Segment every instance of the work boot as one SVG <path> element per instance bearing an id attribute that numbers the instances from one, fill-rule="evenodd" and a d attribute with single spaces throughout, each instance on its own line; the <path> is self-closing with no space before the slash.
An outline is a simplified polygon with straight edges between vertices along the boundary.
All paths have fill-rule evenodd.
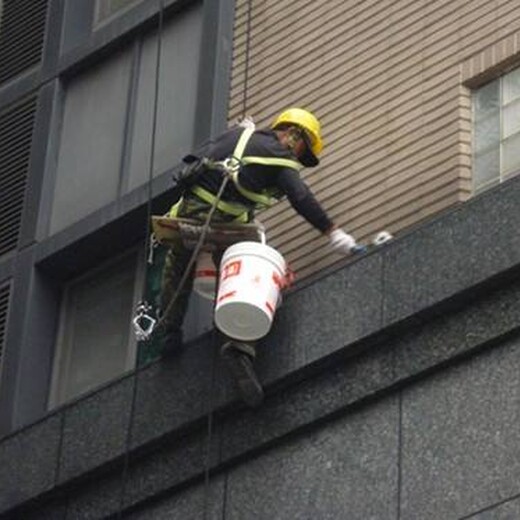
<path id="1" fill-rule="evenodd" d="M 256 375 L 253 365 L 253 356 L 245 352 L 254 348 L 248 345 L 235 342 L 228 342 L 223 345 L 221 349 L 221 355 L 227 366 L 238 388 L 241 397 L 244 403 L 251 407 L 257 407 L 262 403 L 264 395 L 263 389 Z"/>
<path id="2" fill-rule="evenodd" d="M 164 334 L 162 340 L 161 357 L 167 360 L 172 358 L 176 356 L 181 352 L 183 345 L 183 334 L 181 330 L 178 330 L 170 332 Z"/>

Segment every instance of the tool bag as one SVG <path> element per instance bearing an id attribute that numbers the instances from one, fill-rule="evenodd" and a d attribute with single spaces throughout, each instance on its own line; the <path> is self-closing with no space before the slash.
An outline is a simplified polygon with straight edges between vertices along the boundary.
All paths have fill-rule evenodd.
<path id="1" fill-rule="evenodd" d="M 172 196 L 172 203 L 178 202 L 184 193 L 195 185 L 200 177 L 207 169 L 207 160 L 205 157 L 201 157 L 191 154 L 189 154 L 182 159 L 184 164 L 182 168 L 173 174 L 172 178 L 174 185 Z"/>

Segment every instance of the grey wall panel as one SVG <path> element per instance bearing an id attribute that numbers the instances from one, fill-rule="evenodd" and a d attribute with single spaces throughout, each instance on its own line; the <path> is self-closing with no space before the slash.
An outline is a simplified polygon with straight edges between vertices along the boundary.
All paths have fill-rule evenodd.
<path id="1" fill-rule="evenodd" d="M 3 352 L 2 369 L 2 391 L 0 395 L 0 437 L 22 426 L 18 414 L 20 407 L 18 400 L 20 393 L 20 365 L 24 360 L 24 347 L 23 342 L 26 335 L 28 312 L 26 304 L 29 299 L 32 281 L 32 264 L 34 260 L 31 249 L 26 249 L 23 253 L 19 254 L 16 260 L 13 281 L 11 287 L 10 308 L 17 311 L 10 312 L 5 347 Z M 32 383 L 32 379 L 27 380 Z"/>
<path id="2" fill-rule="evenodd" d="M 383 294 L 382 255 L 373 255 L 351 265 L 349 269 L 340 270 L 284 297 L 283 303 L 275 317 L 272 330 L 267 337 L 259 342 L 258 353 L 258 366 L 263 381 L 267 383 L 279 378 L 281 374 L 302 367 L 339 350 L 380 329 L 382 317 L 381 312 Z"/>
<path id="3" fill-rule="evenodd" d="M 403 392 L 402 413 L 402 467 L 401 520 L 436 520 L 440 518 L 459 518 L 520 493 L 520 340 L 516 339 L 471 360 L 467 363 L 454 367 Z"/>
<path id="4" fill-rule="evenodd" d="M 366 258 L 361 262 L 354 263 L 350 268 L 339 271 L 289 298 L 287 304 L 298 318 L 295 328 L 291 331 L 292 341 L 299 345 L 305 344 L 305 363 L 310 363 L 351 343 L 378 330 L 382 323 L 381 309 L 383 294 L 382 255 L 375 255 Z"/>
<path id="5" fill-rule="evenodd" d="M 67 506 L 65 502 L 36 507 L 34 511 L 28 512 L 24 512 L 23 520 L 67 520 Z"/>
<path id="6" fill-rule="evenodd" d="M 393 343 L 394 357 L 393 365 L 396 379 L 409 378 L 421 373 L 433 366 L 437 366 L 486 345 L 496 345 L 507 338 L 518 334 L 520 319 L 518 311 L 518 300 L 520 293 L 520 283 L 516 281 L 486 291 L 473 299 L 472 304 L 459 307 L 451 307 L 448 312 L 426 322 L 411 326 L 399 332 L 398 336 Z"/>
<path id="7" fill-rule="evenodd" d="M 189 480 L 196 478 L 199 482 L 203 481 L 206 467 L 213 468 L 216 464 L 221 437 L 218 431 L 213 431 L 209 443 L 206 425 L 198 431 L 175 438 L 170 442 L 162 444 L 162 449 L 151 454 L 147 457 L 135 460 L 131 459 L 125 487 L 124 503 L 126 507 L 134 507 L 145 499 L 166 493 L 177 486 L 185 485 Z M 202 508 L 198 513 L 202 514 Z"/>
<path id="8" fill-rule="evenodd" d="M 130 412 L 133 387 L 134 381 L 132 377 L 118 383 L 79 401 L 76 405 L 64 410 L 64 423 L 59 472 L 59 481 L 63 482 L 87 472 L 99 465 L 124 453 L 126 446 L 128 427 L 130 423 Z"/>
<path id="9" fill-rule="evenodd" d="M 125 483 L 125 506 L 138 507 L 132 513 L 123 513 L 122 518 L 133 520 L 161 520 L 165 519 L 194 520 L 204 518 L 208 520 L 222 520 L 225 482 L 223 477 L 212 477 L 207 488 L 202 485 L 177 490 L 168 488 L 181 478 L 188 459 L 196 458 L 197 464 L 201 464 L 204 448 L 204 443 L 194 446 L 189 441 L 183 445 L 179 445 L 173 452 L 166 449 L 160 457 L 156 457 L 151 464 L 147 464 L 142 473 L 137 472 L 131 463 L 127 476 L 129 480 Z M 117 516 L 121 508 L 121 484 L 125 474 L 112 475 L 111 479 L 100 478 L 93 482 L 78 489 L 73 490 L 68 494 L 67 519 L 82 520 L 95 520 L 108 517 L 113 514 Z M 143 508 L 138 503 L 146 498 L 150 499 Z M 155 492 L 160 494 L 154 497 Z"/>
<path id="10" fill-rule="evenodd" d="M 295 431 L 301 430 L 307 425 L 321 421 L 342 410 L 350 409 L 362 400 L 366 400 L 373 397 L 395 383 L 393 372 L 393 350 L 382 348 L 371 350 L 369 355 L 335 361 L 322 370 L 318 375 L 307 374 L 305 380 L 274 392 L 268 388 L 266 399 L 259 409 L 236 412 L 224 422 L 222 438 L 221 456 L 224 461 L 240 457 L 260 446 L 265 446 Z"/>
<path id="11" fill-rule="evenodd" d="M 517 498 L 512 501 L 497 505 L 489 508 L 485 511 L 466 517 L 466 520 L 517 520 L 520 516 L 520 500 Z"/>
<path id="12" fill-rule="evenodd" d="M 481 197 L 475 198 L 457 210 L 422 227 L 402 240 L 389 245 L 385 259 L 385 271 L 387 295 L 384 304 L 384 320 L 391 321 L 402 319 L 422 308 L 450 296 L 467 287 L 484 281 L 490 277 L 520 264 L 520 236 L 517 232 L 517 223 L 520 217 L 520 207 L 518 200 L 520 193 L 520 179 L 516 178 Z"/>
<path id="13" fill-rule="evenodd" d="M 48 0 L 46 32 L 41 74 L 43 82 L 47 82 L 51 78 L 56 76 L 55 72 L 58 65 L 60 48 L 64 26 L 64 20 L 65 0 Z M 78 5 L 80 2 L 76 2 Z"/>
<path id="14" fill-rule="evenodd" d="M 17 435 L 4 440 L 0 445 L 0 480 L 1 484 L 0 501 L 0 511 L 5 510 L 46 491 L 52 488 L 55 483 L 61 424 L 61 416 L 55 415 L 17 434 Z"/>
<path id="15" fill-rule="evenodd" d="M 265 520 L 273 519 L 282 520 L 310 519 L 333 520 L 344 518 L 351 520 L 385 519 L 394 518 L 397 508 L 397 496 L 398 404 L 396 399 L 388 399 L 380 403 L 339 419 L 290 443 L 277 447 L 237 468 L 229 473 L 226 500 L 226 520 L 242 520 L 246 519 Z"/>
<path id="16" fill-rule="evenodd" d="M 37 237 L 37 229 L 40 225 L 39 221 L 40 205 L 42 190 L 47 189 L 42 186 L 45 180 L 44 170 L 47 152 L 49 146 L 48 139 L 53 129 L 50 128 L 55 92 L 55 82 L 44 85 L 39 91 L 35 119 L 27 181 L 27 187 L 25 196 L 23 217 L 18 248 L 23 248 L 33 243 Z"/>
<path id="17" fill-rule="evenodd" d="M 119 52 L 69 83 L 66 87 L 64 112 L 61 133 L 54 198 L 51 215 L 50 232 L 55 233 L 116 199 L 118 193 L 124 128 L 130 76 L 131 55 L 129 50 Z"/>
<path id="18" fill-rule="evenodd" d="M 100 477 L 81 486 L 81 488 L 73 490 L 65 499 L 67 503 L 66 515 L 66 519 L 85 520 L 98 520 L 102 518 L 106 518 L 110 513 L 116 513 L 120 510 L 122 491 L 122 485 L 121 474 L 108 479 Z"/>
<path id="19" fill-rule="evenodd" d="M 213 335 L 208 335 L 191 344 L 187 344 L 184 349 L 167 361 L 155 363 L 139 373 L 136 408 L 133 426 L 133 443 L 137 446 L 194 420 L 201 418 L 209 407 L 218 405 L 222 401 L 221 374 L 212 374 L 212 367 L 217 355 L 218 345 L 214 343 Z"/>
<path id="20" fill-rule="evenodd" d="M 87 0 L 64 0 L 65 4 L 64 13 L 64 23 L 61 41 L 61 53 L 66 53 L 78 45 L 87 41 L 90 32 L 93 19 L 95 3 Z"/>
<path id="21" fill-rule="evenodd" d="M 200 74 L 197 109 L 195 121 L 195 142 L 199 144 L 223 131 L 227 126 L 228 105 L 233 49 L 233 29 L 235 9 L 235 0 L 204 0 L 204 15 L 202 41 L 204 51 L 200 58 Z"/>
<path id="22" fill-rule="evenodd" d="M 183 491 L 171 496 L 168 496 L 156 504 L 152 504 L 144 510 L 136 512 L 124 517 L 128 520 L 163 520 L 169 518 L 174 519 L 176 518 L 184 520 L 223 520 L 224 496 L 224 491 L 225 481 L 223 477 L 219 477 L 212 480 L 208 487 L 199 486 Z"/>
<path id="23" fill-rule="evenodd" d="M 13 423 L 18 427 L 29 424 L 47 412 L 50 375 L 54 353 L 54 340 L 57 328 L 57 318 L 61 293 L 59 287 L 36 270 L 30 270 L 21 274 L 29 283 L 26 312 L 23 323 L 23 332 L 21 336 L 20 354 L 15 383 L 17 391 L 13 404 Z"/>

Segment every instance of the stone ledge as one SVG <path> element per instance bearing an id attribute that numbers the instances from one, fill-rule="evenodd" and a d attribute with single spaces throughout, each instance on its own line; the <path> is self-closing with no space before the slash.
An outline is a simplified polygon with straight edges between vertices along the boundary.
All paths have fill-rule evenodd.
<path id="1" fill-rule="evenodd" d="M 215 385 L 211 384 L 215 350 L 209 334 L 192 343 L 176 364 L 155 363 L 48 418 L 57 423 L 67 416 L 67 436 L 61 439 L 61 431 L 54 430 L 56 451 L 31 473 L 22 473 L 23 461 L 12 469 L 0 511 L 6 511 L 41 495 L 47 495 L 95 475 L 97 480 L 106 467 L 106 480 L 118 489 L 119 473 L 108 466 L 116 467 L 125 453 L 125 420 L 103 420 L 103 435 L 112 439 L 100 452 L 91 457 L 95 431 L 83 429 L 83 414 L 111 408 L 117 401 L 128 411 L 130 390 L 137 376 L 138 389 L 133 429 L 133 448 L 143 453 L 134 469 L 151 483 L 143 487 L 143 498 L 202 475 L 201 458 L 164 480 L 152 478 L 163 459 L 162 450 L 174 449 L 179 438 L 196 439 L 203 435 L 208 410 L 215 408 L 218 427 L 224 432 L 221 457 L 214 462 L 215 467 L 229 463 L 306 426 L 402 384 L 519 331 L 520 319 L 515 311 L 520 289 L 516 274 L 520 260 L 520 236 L 515 232 L 520 215 L 519 197 L 520 179 L 514 179 L 384 247 L 290 294 L 278 315 L 272 334 L 261 345 L 257 367 L 268 393 L 265 405 L 253 413 L 236 406 L 236 394 L 216 362 Z M 16 459 L 16 438 L 32 438 L 40 423 L 1 441 L 0 449 L 6 461 Z M 92 486 L 93 494 L 98 497 L 98 485 Z"/>
<path id="2" fill-rule="evenodd" d="M 499 288 L 475 302 L 470 302 L 445 316 L 437 316 L 426 324 L 420 323 L 352 357 L 345 352 L 307 370 L 306 376 L 284 388 L 269 388 L 265 403 L 259 410 L 224 409 L 214 416 L 212 442 L 207 444 L 207 424 L 194 424 L 181 434 L 175 431 L 161 437 L 161 442 L 149 444 L 148 449 L 131 457 L 127 475 L 125 508 L 131 508 L 142 501 L 203 479 L 206 466 L 206 452 L 210 450 L 210 468 L 212 474 L 237 463 L 291 436 L 298 435 L 312 427 L 388 394 L 423 376 L 485 349 L 489 350 L 511 336 L 520 336 L 520 319 L 516 311 L 520 287 L 519 283 Z M 118 465 L 103 473 L 98 473 L 94 481 L 75 484 L 71 489 L 70 508 L 79 515 L 116 512 L 120 502 L 113 497 L 120 497 L 122 468 Z M 47 485 L 45 489 L 47 497 L 52 498 L 53 493 Z M 67 489 L 66 484 L 56 489 Z"/>

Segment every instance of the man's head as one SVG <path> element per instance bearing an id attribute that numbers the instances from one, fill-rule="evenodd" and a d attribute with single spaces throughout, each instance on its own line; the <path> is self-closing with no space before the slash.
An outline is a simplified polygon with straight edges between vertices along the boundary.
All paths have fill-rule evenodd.
<path id="1" fill-rule="evenodd" d="M 323 148 L 323 142 L 321 136 L 321 127 L 319 121 L 311 112 L 298 108 L 291 108 L 281 113 L 276 119 L 271 126 L 277 133 L 279 139 L 282 144 L 292 150 L 299 160 L 305 166 L 316 166 L 319 162 L 318 156 Z"/>

